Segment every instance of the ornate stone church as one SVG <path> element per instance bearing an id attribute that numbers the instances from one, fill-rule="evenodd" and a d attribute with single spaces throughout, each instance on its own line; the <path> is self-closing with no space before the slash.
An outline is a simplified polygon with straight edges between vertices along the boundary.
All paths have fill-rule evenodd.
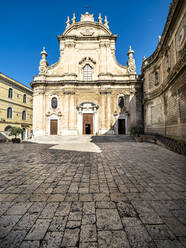
<path id="1" fill-rule="evenodd" d="M 83 15 L 83 13 L 78 23 L 74 14 L 71 21 L 67 17 L 66 28 L 62 35 L 57 36 L 59 42 L 60 52 L 59 61 L 52 65 L 48 66 L 47 59 L 47 53 L 44 47 L 41 53 L 42 57 L 39 67 L 39 74 L 35 76 L 31 85 L 33 88 L 33 132 L 34 136 L 49 135 L 76 135 L 91 134 L 95 135 L 110 134 L 129 134 L 131 126 L 141 125 L 142 121 L 141 94 L 142 90 L 142 82 L 140 78 L 136 73 L 135 61 L 133 57 L 134 52 L 130 46 L 128 52 L 128 60 L 126 66 L 121 65 L 117 62 L 115 54 L 115 44 L 118 36 L 111 33 L 106 16 L 103 22 L 100 14 L 97 21 L 94 20 L 94 15 L 87 12 Z"/>

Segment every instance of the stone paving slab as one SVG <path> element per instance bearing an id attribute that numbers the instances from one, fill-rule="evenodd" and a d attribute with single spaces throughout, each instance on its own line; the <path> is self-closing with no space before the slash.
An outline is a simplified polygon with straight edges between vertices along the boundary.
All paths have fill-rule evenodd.
<path id="1" fill-rule="evenodd" d="M 68 143 L 65 149 L 55 149 L 54 141 L 44 144 L 25 143 L 19 144 L 0 144 L 0 248 L 14 248 L 61 247 L 100 248 L 115 247 L 138 248 L 181 248 L 186 247 L 186 158 L 154 144 L 133 142 L 127 137 L 122 136 L 114 137 L 98 136 L 100 137 L 83 137 L 79 140 L 71 137 L 59 142 L 58 145 Z M 87 143 L 91 141 L 101 152 L 90 152 L 67 150 L 71 142 L 74 142 L 74 147 L 80 146 L 82 142 Z"/>

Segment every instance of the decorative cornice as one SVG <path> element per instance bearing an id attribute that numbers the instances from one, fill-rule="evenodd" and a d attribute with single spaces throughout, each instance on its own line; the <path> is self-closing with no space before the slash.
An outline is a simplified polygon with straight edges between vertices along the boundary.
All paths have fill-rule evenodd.
<path id="1" fill-rule="evenodd" d="M 19 124 L 26 127 L 27 125 L 27 127 L 31 127 L 32 125 L 32 119 L 31 121 L 27 121 L 27 123 L 13 120 L 14 119 L 10 119 L 13 121 L 4 120 L 6 121 L 0 121 L 0 123 L 7 124 L 13 124 L 11 125 L 15 124 Z"/>
<path id="2" fill-rule="evenodd" d="M 63 94 L 66 95 L 75 95 L 75 91 L 64 91 Z"/>
<path id="3" fill-rule="evenodd" d="M 112 94 L 112 91 L 107 91 L 103 90 L 105 91 L 100 91 L 101 96 L 102 94 L 105 95 Z"/>
<path id="4" fill-rule="evenodd" d="M 58 41 L 63 40 L 68 40 L 70 39 L 75 41 L 82 40 L 97 40 L 97 41 L 105 39 L 110 40 L 115 40 L 116 42 L 117 36 L 118 35 L 106 35 L 90 36 L 85 36 L 71 35 L 67 36 L 69 35 L 65 36 L 63 35 L 59 35 L 57 36 L 58 40 Z"/>
<path id="5" fill-rule="evenodd" d="M 0 101 L 6 102 L 7 103 L 11 105 L 21 106 L 19 107 L 32 110 L 33 108 L 27 105 L 23 105 L 15 102 L 13 100 L 12 102 L 8 100 L 4 99 L 0 99 Z"/>
<path id="6" fill-rule="evenodd" d="M 181 55 L 178 61 L 172 69 L 169 74 L 167 78 L 159 87 L 152 91 L 144 94 L 144 101 L 149 101 L 158 96 L 163 94 L 174 82 L 176 78 L 177 78 L 181 71 L 185 72 L 184 71 L 186 68 L 186 54 L 185 52 L 186 50 L 184 50 L 183 53 L 182 57 Z"/>
<path id="7" fill-rule="evenodd" d="M 98 74 L 98 77 L 104 76 L 108 76 L 112 77 L 115 76 L 111 73 L 108 72 L 104 73 L 102 72 Z M 121 76 L 123 76 L 122 74 Z M 128 76 L 128 75 L 127 74 L 127 76 Z"/>
<path id="8" fill-rule="evenodd" d="M 119 80 L 100 80 L 88 81 L 70 80 L 62 80 L 58 81 L 50 81 L 45 82 L 41 81 L 34 81 L 32 85 L 33 88 L 41 86 L 64 86 L 64 87 L 68 85 L 73 86 L 97 86 L 99 87 L 103 85 L 111 85 L 128 86 L 141 87 L 142 81 L 138 80 L 129 80 L 125 81 Z"/>

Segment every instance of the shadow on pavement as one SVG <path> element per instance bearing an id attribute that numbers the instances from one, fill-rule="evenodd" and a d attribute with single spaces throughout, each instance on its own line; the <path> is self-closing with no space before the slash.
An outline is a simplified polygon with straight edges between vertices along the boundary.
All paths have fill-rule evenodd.
<path id="1" fill-rule="evenodd" d="M 106 136 L 102 135 L 104 136 L 92 136 L 91 138 L 91 142 L 96 143 L 109 143 L 116 142 L 114 143 L 123 142 L 134 142 L 134 138 L 130 136 L 122 135 L 112 135 Z"/>

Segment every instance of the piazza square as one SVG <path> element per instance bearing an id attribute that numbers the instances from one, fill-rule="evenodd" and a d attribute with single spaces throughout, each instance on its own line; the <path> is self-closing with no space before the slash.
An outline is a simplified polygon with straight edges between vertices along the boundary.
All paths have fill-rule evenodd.
<path id="1" fill-rule="evenodd" d="M 2 18 L 9 10 L 10 18 L 8 23 L 2 22 L 2 38 L 0 66 L 0 248 L 141 248 L 186 248 L 186 60 L 186 2 L 182 0 L 168 0 L 164 2 L 148 3 L 142 0 L 140 6 L 144 10 L 139 12 L 139 2 L 134 0 L 134 4 L 117 0 L 113 6 L 108 2 L 95 0 L 94 6 L 82 10 L 82 0 L 77 7 L 75 1 L 62 3 L 55 0 L 51 3 L 27 2 L 2 3 Z M 154 35 L 157 31 L 161 34 L 155 42 Z M 11 39 L 6 37 L 11 26 Z M 73 11 L 72 18 L 64 16 L 69 14 Z"/>

